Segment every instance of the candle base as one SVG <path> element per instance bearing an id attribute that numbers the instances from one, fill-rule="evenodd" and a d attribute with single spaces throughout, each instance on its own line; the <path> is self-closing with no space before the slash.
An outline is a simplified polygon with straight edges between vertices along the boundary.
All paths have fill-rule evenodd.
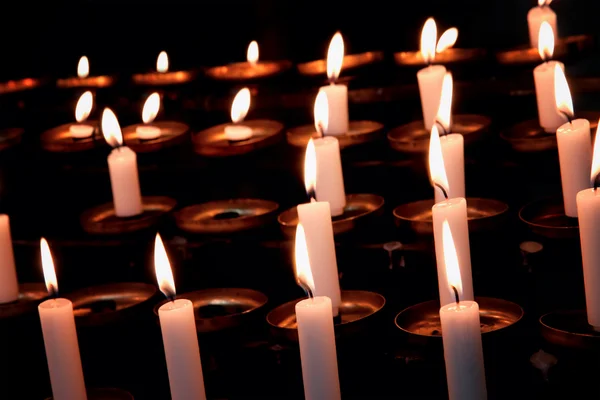
<path id="1" fill-rule="evenodd" d="M 566 216 L 562 197 L 551 197 L 534 201 L 522 207 L 519 213 L 520 219 L 535 233 L 546 238 L 559 239 L 579 239 L 579 224 L 578 219 Z"/>
<path id="2" fill-rule="evenodd" d="M 600 332 L 595 328 L 589 325 L 585 310 L 557 310 L 544 315 L 539 320 L 542 335 L 545 340 L 550 343 L 561 347 L 590 350 L 600 350 Z"/>
<path id="3" fill-rule="evenodd" d="M 185 84 L 193 80 L 195 76 L 195 73 L 188 71 L 175 71 L 173 72 L 164 72 L 166 73 L 153 72 L 142 74 L 135 74 L 132 78 L 135 84 L 147 86 L 165 86 Z"/>
<path id="4" fill-rule="evenodd" d="M 507 204 L 498 200 L 491 199 L 471 198 L 467 198 L 467 210 L 469 229 L 470 233 L 477 232 L 492 231 L 498 229 L 503 224 L 509 208 Z M 400 228 L 409 230 L 420 235 L 433 235 L 432 208 L 434 204 L 434 199 L 429 199 L 405 204 L 398 206 L 393 210 L 393 214 L 396 225 Z"/>
<path id="5" fill-rule="evenodd" d="M 341 339 L 347 339 L 358 336 L 377 326 L 377 319 L 386 302 L 384 297 L 378 293 L 363 291 L 349 291 L 341 290 L 341 301 L 338 320 L 334 319 L 336 334 Z M 274 338 L 286 342 L 297 342 L 298 340 L 295 307 L 298 302 L 303 299 L 297 299 L 284 304 L 274 309 L 267 315 L 266 319 L 269 325 Z"/>
<path id="6" fill-rule="evenodd" d="M 115 79 L 109 76 L 95 76 L 84 78 L 74 77 L 62 79 L 57 79 L 57 87 L 62 88 L 102 88 L 111 86 L 114 83 Z"/>
<path id="7" fill-rule="evenodd" d="M 486 49 L 472 49 L 450 48 L 440 53 L 436 54 L 435 63 L 444 65 L 451 64 L 460 64 L 480 61 L 484 59 L 486 55 Z M 397 65 L 402 66 L 409 66 L 422 67 L 428 64 L 424 61 L 420 51 L 412 51 L 410 52 L 400 52 L 394 53 L 394 60 Z"/>
<path id="8" fill-rule="evenodd" d="M 558 60 L 562 60 L 577 56 L 593 48 L 593 37 L 590 35 L 576 35 L 555 39 L 553 59 Z M 537 47 L 533 48 L 529 44 L 501 51 L 496 53 L 496 59 L 500 64 L 507 65 L 515 65 L 536 64 L 540 64 L 540 57 Z"/>
<path id="9" fill-rule="evenodd" d="M 368 52 L 349 55 L 345 55 L 343 61 L 343 71 L 348 71 L 380 62 L 384 59 L 384 53 L 377 51 L 375 52 Z M 326 60 L 322 59 L 299 64 L 297 66 L 298 71 L 301 75 L 310 76 L 325 75 L 327 71 L 326 66 Z"/>
<path id="10" fill-rule="evenodd" d="M 394 128 L 388 132 L 387 138 L 392 149 L 403 153 L 418 154 L 427 153 L 429 150 L 429 140 L 431 132 L 425 129 L 423 121 L 419 120 Z M 479 115 L 463 114 L 453 116 L 452 132 L 463 134 L 465 147 L 472 145 L 479 141 L 484 139 L 491 125 L 491 120 L 487 117 Z"/>
<path id="11" fill-rule="evenodd" d="M 87 137 L 75 138 L 72 133 L 71 128 L 74 124 L 70 123 L 53 128 L 42 133 L 40 138 L 42 147 L 45 151 L 67 153 L 91 150 L 97 146 L 99 141 L 95 140 L 99 133 L 97 129 L 93 129 L 92 134 L 87 136 Z M 98 122 L 89 120 L 84 123 L 91 127 L 98 127 Z"/>
<path id="12" fill-rule="evenodd" d="M 274 213 L 280 206 L 276 203 L 271 201 L 256 199 L 234 199 L 232 200 L 214 201 L 186 207 L 175 213 L 175 220 L 178 228 L 184 231 L 197 234 L 228 234 L 263 227 L 269 224 L 275 217 Z"/>
<path id="13" fill-rule="evenodd" d="M 372 194 L 352 194 L 346 196 L 346 205 L 342 214 L 332 218 L 332 223 L 334 234 L 340 234 L 348 232 L 358 228 L 363 224 L 366 224 L 370 218 L 380 215 L 383 211 L 384 201 L 383 197 Z M 286 236 L 290 237 L 294 237 L 298 221 L 297 207 L 293 207 L 280 214 L 277 219 L 281 229 Z"/>
<path id="14" fill-rule="evenodd" d="M 0 320 L 20 317 L 29 314 L 37 312 L 37 306 L 40 302 L 48 297 L 48 293 L 44 284 L 40 283 L 24 283 L 19 285 L 19 296 L 17 300 L 9 303 L 0 304 Z"/>
<path id="15" fill-rule="evenodd" d="M 25 78 L 20 80 L 12 80 L 0 83 L 0 94 L 5 94 L 19 92 L 33 89 L 42 85 L 42 81 L 37 79 L 29 78 Z"/>
<path id="16" fill-rule="evenodd" d="M 87 400 L 134 400 L 134 397 L 128 392 L 124 390 L 112 388 L 100 388 L 96 389 L 87 389 Z M 45 400 L 53 400 L 53 397 L 50 397 Z"/>
<path id="17" fill-rule="evenodd" d="M 152 122 L 152 127 L 160 129 L 160 134 L 156 137 L 140 137 L 138 130 L 146 124 L 138 124 L 125 127 L 122 131 L 125 143 L 136 153 L 145 153 L 158 151 L 184 143 L 188 139 L 187 135 L 191 128 L 186 124 L 173 121 Z"/>
<path id="18" fill-rule="evenodd" d="M 349 121 L 349 132 L 341 135 L 334 135 L 338 140 L 341 149 L 352 146 L 361 144 L 370 143 L 378 140 L 382 137 L 384 128 L 382 123 L 371 121 Z M 310 139 L 316 139 L 320 137 L 313 125 L 306 125 L 293 128 L 287 131 L 286 136 L 287 142 L 291 145 L 300 148 L 304 151 Z"/>
<path id="19" fill-rule="evenodd" d="M 243 62 L 235 63 L 223 66 L 219 66 L 210 68 L 206 71 L 206 75 L 214 80 L 233 81 L 237 81 L 256 80 L 276 76 L 290 69 L 292 65 L 291 61 L 284 60 L 280 61 L 259 61 L 257 64 L 253 65 L 248 62 Z"/>

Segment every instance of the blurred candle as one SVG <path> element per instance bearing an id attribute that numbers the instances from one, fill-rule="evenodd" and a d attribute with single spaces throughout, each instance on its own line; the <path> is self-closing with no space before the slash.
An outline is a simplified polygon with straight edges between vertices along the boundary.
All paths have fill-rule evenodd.
<path id="1" fill-rule="evenodd" d="M 9 303 L 18 300 L 19 294 L 19 287 L 16 272 L 10 228 L 10 223 L 8 215 L 4 214 L 0 214 L 0 304 Z"/>
<path id="2" fill-rule="evenodd" d="M 171 300 L 160 307 L 158 311 L 168 372 L 172 400 L 206 400 L 206 398 L 200 354 L 196 328 L 193 303 L 187 299 L 175 299 L 175 287 L 170 263 L 160 235 L 156 235 L 155 241 L 154 258 L 156 278 L 161 291 Z"/>
<path id="3" fill-rule="evenodd" d="M 430 131 L 434 123 L 439 106 L 443 81 L 446 73 L 446 68 L 440 65 L 431 65 L 435 58 L 436 51 L 437 29 L 435 22 L 433 18 L 429 18 L 424 25 L 421 36 L 421 53 L 424 61 L 428 66 L 418 71 L 417 76 L 421 102 L 424 122 L 425 130 Z"/>
<path id="4" fill-rule="evenodd" d="M 79 350 L 78 341 L 72 304 L 70 300 L 62 298 L 52 298 L 41 303 L 38 307 L 52 389 L 53 400 L 86 400 L 87 396 Z M 40 242 L 42 266 L 47 289 L 51 296 L 55 297 L 58 292 L 57 280 L 53 261 L 47 241 L 43 237 Z"/>
<path id="5" fill-rule="evenodd" d="M 168 72 L 169 68 L 169 60 L 166 51 L 161 51 L 158 56 L 157 59 L 156 68 L 157 72 L 162 73 L 164 73 Z"/>
<path id="6" fill-rule="evenodd" d="M 574 110 L 569 88 L 562 67 L 555 65 L 555 93 L 556 107 L 568 122 L 558 128 L 556 133 L 557 139 L 562 185 L 565 214 L 570 217 L 577 217 L 577 206 L 576 197 L 579 192 L 590 187 L 589 176 L 592 163 L 592 147 L 589 121 L 585 119 L 574 119 Z"/>
<path id="7" fill-rule="evenodd" d="M 154 120 L 160 108 L 160 95 L 156 92 L 147 97 L 142 110 L 142 117 L 143 125 L 136 126 L 136 134 L 140 140 L 151 140 L 156 139 L 161 136 L 161 131 L 160 127 L 151 124 Z"/>
<path id="8" fill-rule="evenodd" d="M 251 94 L 249 88 L 242 88 L 236 95 L 232 103 L 231 110 L 231 119 L 233 124 L 225 126 L 224 132 L 227 140 L 232 141 L 241 141 L 250 139 L 253 135 L 253 131 L 251 127 L 245 126 L 237 123 L 242 122 L 246 116 L 250 106 L 251 98 Z"/>
<path id="9" fill-rule="evenodd" d="M 78 63 L 77 70 L 77 74 L 80 79 L 88 78 L 89 74 L 89 62 L 88 58 L 84 54 L 80 59 Z"/>
<path id="10" fill-rule="evenodd" d="M 89 116 L 93 107 L 93 96 L 91 91 L 85 91 L 80 97 L 77 103 L 75 111 L 76 124 L 71 124 L 69 128 L 71 136 L 75 139 L 81 139 L 91 137 L 94 131 L 94 126 L 83 123 Z"/>
<path id="11" fill-rule="evenodd" d="M 247 52 L 247 62 L 250 64 L 254 66 L 258 63 L 259 57 L 259 49 L 257 41 L 251 41 L 248 47 Z"/>
<path id="12" fill-rule="evenodd" d="M 311 268 L 312 264 L 307 248 L 306 239 L 302 224 L 298 224 L 296 233 L 295 246 L 295 256 L 296 276 L 299 283 L 309 294 L 309 298 L 298 302 L 295 307 L 301 360 L 305 400 L 335 400 L 341 398 L 339 380 L 331 298 L 324 296 L 312 297 L 315 288 Z"/>
<path id="13" fill-rule="evenodd" d="M 102 130 L 106 141 L 114 148 L 108 157 L 108 163 L 115 213 L 119 217 L 128 217 L 141 214 L 143 210 L 137 165 L 137 156 L 131 149 L 123 145 L 123 139 L 120 127 L 117 119 L 114 113 L 110 109 L 106 108 L 103 113 L 102 118 Z"/>
<path id="14" fill-rule="evenodd" d="M 480 326 L 479 306 L 475 301 L 466 301 L 462 299 L 461 271 L 458 257 L 454 245 L 452 231 L 447 220 L 444 220 L 442 226 L 442 237 L 447 274 L 447 280 L 444 284 L 448 292 L 453 294 L 455 298 L 453 303 L 441 307 L 440 312 L 444 353 L 449 400 L 487 400 L 487 394 Z"/>
<path id="15" fill-rule="evenodd" d="M 344 56 L 344 42 L 341 33 L 337 32 L 333 37 L 330 43 L 327 56 L 327 74 L 331 84 L 320 88 L 320 92 L 324 92 L 328 103 L 329 117 L 328 125 L 324 128 L 324 134 L 329 135 L 342 135 L 348 133 L 349 127 L 348 94 L 348 89 L 346 85 L 336 83 L 342 68 Z"/>
<path id="16" fill-rule="evenodd" d="M 538 46 L 539 33 L 540 27 L 543 22 L 547 22 L 551 26 L 552 30 L 558 37 L 557 30 L 557 18 L 555 13 L 549 6 L 552 0 L 538 0 L 538 6 L 533 8 L 529 11 L 527 16 L 528 22 L 530 43 L 532 48 L 537 48 Z"/>

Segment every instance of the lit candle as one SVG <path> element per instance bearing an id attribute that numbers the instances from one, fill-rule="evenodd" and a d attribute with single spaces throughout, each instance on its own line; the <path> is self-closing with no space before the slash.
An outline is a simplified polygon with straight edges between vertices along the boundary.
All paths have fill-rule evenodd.
<path id="1" fill-rule="evenodd" d="M 306 189 L 311 199 L 310 203 L 297 205 L 299 221 L 303 226 L 306 233 L 307 247 L 313 268 L 312 272 L 315 286 L 313 291 L 316 296 L 326 296 L 331 300 L 333 316 L 338 316 L 341 297 L 333 231 L 330 207 L 330 203 L 323 201 L 314 201 L 314 190 L 317 177 L 317 170 L 315 149 L 311 138 L 307 147 L 304 169 Z"/>
<path id="2" fill-rule="evenodd" d="M 162 73 L 164 73 L 168 72 L 169 68 L 169 60 L 166 51 L 161 51 L 158 56 L 157 58 L 156 67 L 157 72 Z"/>
<path id="3" fill-rule="evenodd" d="M 540 26 L 538 48 L 540 56 L 544 62 L 534 69 L 534 76 L 538 114 L 540 126 L 548 133 L 555 133 L 557 128 L 564 123 L 564 117 L 557 111 L 554 95 L 554 72 L 557 65 L 564 70 L 564 66 L 561 62 L 551 60 L 554 49 L 554 34 L 550 25 L 545 20 Z"/>
<path id="4" fill-rule="evenodd" d="M 247 114 L 250 106 L 251 98 L 251 94 L 249 88 L 242 88 L 236 95 L 231 106 L 231 119 L 233 124 L 225 127 L 224 132 L 228 141 L 241 141 L 250 139 L 253 135 L 253 131 L 251 127 L 238 124 L 243 121 Z"/>
<path id="5" fill-rule="evenodd" d="M 254 66 L 258 63 L 259 57 L 259 49 L 257 41 L 251 41 L 247 49 L 247 61 L 250 65 Z"/>
<path id="6" fill-rule="evenodd" d="M 563 114 L 568 122 L 558 128 L 556 132 L 560 166 L 562 186 L 565 214 L 570 217 L 577 217 L 577 208 L 576 197 L 579 192 L 590 187 L 589 176 L 592 163 L 592 147 L 589 121 L 585 119 L 574 119 L 574 109 L 568 84 L 562 68 L 556 64 L 554 73 L 555 81 L 554 85 L 556 105 L 559 112 Z"/>
<path id="7" fill-rule="evenodd" d="M 454 27 L 448 29 L 442 34 L 438 40 L 436 47 L 436 53 L 440 53 L 454 46 L 458 38 L 458 29 Z"/>
<path id="8" fill-rule="evenodd" d="M 19 296 L 19 290 L 14 258 L 10 228 L 10 223 L 8 215 L 4 214 L 0 214 L 0 304 L 9 303 L 17 300 Z"/>
<path id="9" fill-rule="evenodd" d="M 106 108 L 103 113 L 102 118 L 102 129 L 105 139 L 113 148 L 108 157 L 108 164 L 114 205 L 115 215 L 119 217 L 128 217 L 141 214 L 143 210 L 137 165 L 137 156 L 131 149 L 123 145 L 123 139 L 120 127 L 117 119 L 114 113 L 110 109 Z"/>
<path id="10" fill-rule="evenodd" d="M 154 256 L 156 277 L 161 291 L 171 300 L 160 307 L 158 311 L 168 372 L 172 400 L 205 400 L 206 398 L 195 320 L 193 303 L 187 299 L 175 299 L 176 292 L 170 263 L 160 236 L 156 234 Z"/>
<path id="11" fill-rule="evenodd" d="M 89 75 L 89 71 L 90 67 L 89 66 L 89 62 L 88 58 L 84 54 L 80 59 L 78 63 L 77 70 L 77 74 L 80 79 L 84 79 L 88 77 Z"/>
<path id="12" fill-rule="evenodd" d="M 77 139 L 83 139 L 92 136 L 94 130 L 94 126 L 82 123 L 87 119 L 90 114 L 93 107 L 93 96 L 91 91 L 85 91 L 80 97 L 77 103 L 75 111 L 76 124 L 70 124 L 69 130 L 72 138 Z"/>
<path id="13" fill-rule="evenodd" d="M 447 220 L 443 220 L 442 238 L 447 271 L 446 291 L 455 297 L 455 301 L 440 308 L 440 314 L 449 400 L 487 400 L 487 395 L 482 343 L 481 338 L 479 309 L 478 304 L 474 301 L 463 300 L 462 295 L 461 272 L 458 256 L 454 245 L 452 231 Z"/>
<path id="14" fill-rule="evenodd" d="M 432 131 L 431 135 L 437 135 L 440 142 L 444 165 L 448 180 L 448 198 L 466 197 L 465 192 L 464 150 L 464 139 L 461 133 L 451 133 L 452 112 L 451 112 L 453 93 L 453 81 L 451 72 L 447 72 L 444 77 L 439 107 L 437 115 L 436 122 L 444 131 L 444 135 L 440 139 L 438 133 L 438 129 Z M 441 190 L 434 190 L 435 200 L 436 203 L 444 200 L 445 198 Z"/>
<path id="15" fill-rule="evenodd" d="M 421 45 L 420 50 L 424 61 L 428 66 L 418 71 L 417 76 L 423 115 L 425 130 L 430 131 L 434 123 L 439 106 L 440 99 L 443 81 L 446 71 L 446 67 L 439 65 L 431 65 L 435 58 L 436 51 L 437 29 L 435 22 L 433 18 L 429 18 L 424 25 L 421 36 Z"/>
<path id="16" fill-rule="evenodd" d="M 530 43 L 532 48 L 538 48 L 538 34 L 542 23 L 547 22 L 551 27 L 554 33 L 558 36 L 557 29 L 556 15 L 552 9 L 549 6 L 552 0 L 538 0 L 538 6 L 533 8 L 529 11 L 527 16 L 528 22 Z"/>
<path id="17" fill-rule="evenodd" d="M 302 224 L 298 224 L 296 232 L 295 247 L 295 254 L 296 276 L 299 283 L 309 294 L 309 298 L 298 302 L 295 306 L 302 370 L 305 400 L 333 400 L 341 398 L 339 380 L 331 299 L 326 296 L 312 296 L 315 289 L 311 268 L 313 264 L 307 249 L 307 242 Z"/>
<path id="18" fill-rule="evenodd" d="M 316 166 L 317 174 L 315 192 L 317 201 L 329 202 L 332 216 L 338 216 L 343 214 L 346 203 L 346 199 L 339 143 L 337 138 L 329 136 L 323 136 L 331 116 L 329 112 L 327 94 L 323 91 L 319 91 L 314 104 L 314 120 L 317 131 L 321 133 L 321 138 L 315 139 L 313 142 L 316 155 Z"/>
<path id="19" fill-rule="evenodd" d="M 72 302 L 67 299 L 56 297 L 58 293 L 57 281 L 51 253 L 47 242 L 43 237 L 40 242 L 41 248 L 41 257 L 44 277 L 48 291 L 53 298 L 42 302 L 38 307 L 52 389 L 53 400 L 87 400 L 85 384 L 80 356 Z"/>
<path id="20" fill-rule="evenodd" d="M 452 229 L 459 261 L 460 272 L 462 277 L 462 298 L 466 300 L 474 300 L 472 280 L 469 237 L 466 200 L 461 197 L 446 199 L 446 200 L 436 203 L 432 209 L 433 228 L 434 234 L 440 301 L 441 306 L 454 302 L 454 298 L 448 291 L 446 286 L 447 278 L 447 270 L 442 238 L 443 231 L 442 226 L 444 221 L 448 221 Z M 436 126 L 433 126 L 429 150 L 429 170 L 432 183 L 436 190 L 445 194 L 449 193 L 448 180 L 444 166 L 444 162 Z"/>
<path id="21" fill-rule="evenodd" d="M 328 104 L 329 116 L 329 123 L 324 129 L 324 135 L 342 135 L 348 133 L 349 127 L 348 94 L 348 89 L 346 85 L 336 83 L 342 68 L 344 56 L 344 42 L 341 33 L 337 32 L 333 37 L 328 48 L 327 61 L 327 74 L 331 85 L 321 87 L 319 90 L 325 92 Z"/>
<path id="22" fill-rule="evenodd" d="M 160 127 L 151 124 L 154 120 L 160 108 L 160 95 L 156 92 L 149 95 L 144 104 L 142 112 L 142 120 L 144 124 L 136 127 L 136 134 L 140 140 L 151 140 L 156 139 L 161 136 L 161 131 Z"/>

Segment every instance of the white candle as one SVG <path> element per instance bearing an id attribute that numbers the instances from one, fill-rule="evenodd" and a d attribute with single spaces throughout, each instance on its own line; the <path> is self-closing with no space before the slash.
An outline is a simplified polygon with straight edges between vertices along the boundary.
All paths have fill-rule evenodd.
<path id="1" fill-rule="evenodd" d="M 0 304 L 12 302 L 17 300 L 19 296 L 19 289 L 15 265 L 10 228 L 9 216 L 5 214 L 0 214 Z"/>
<path id="2" fill-rule="evenodd" d="M 295 307 L 301 359 L 305 400 L 335 400 L 341 398 L 338 371 L 331 299 L 325 296 L 319 296 L 298 302 Z M 295 252 L 296 264 L 296 275 L 299 282 L 305 289 L 310 290 L 314 289 L 314 284 L 312 278 L 312 259 L 307 251 L 307 245 L 302 225 L 299 223 L 296 234 Z"/>
<path id="3" fill-rule="evenodd" d="M 205 400 L 206 398 L 195 320 L 193 303 L 186 299 L 178 299 L 168 302 L 159 308 L 159 317 L 168 372 L 172 400 Z M 155 251 L 154 255 L 156 276 L 161 291 L 169 298 L 175 298 L 175 288 L 170 264 L 161 237 L 157 234 L 155 241 Z"/>
<path id="4" fill-rule="evenodd" d="M 556 13 L 549 7 L 551 0 L 538 0 L 539 6 L 533 8 L 529 11 L 527 16 L 528 22 L 530 43 L 532 48 L 537 48 L 539 39 L 538 35 L 541 23 L 545 21 L 552 27 L 553 32 L 555 32 L 558 38 L 557 21 Z"/>
<path id="5" fill-rule="evenodd" d="M 38 307 L 52 389 L 53 400 L 86 400 L 87 396 L 80 356 L 74 316 L 72 303 L 68 299 L 60 298 L 54 298 L 42 302 Z M 44 276 L 49 293 L 55 296 L 58 288 L 51 253 L 46 240 L 41 238 L 41 254 Z"/>
<path id="6" fill-rule="evenodd" d="M 151 140 L 159 138 L 162 132 L 160 128 L 151 124 L 154 120 L 160 108 L 160 95 L 156 92 L 149 95 L 144 104 L 142 112 L 142 120 L 144 124 L 136 127 L 136 134 L 140 140 Z"/>
<path id="7" fill-rule="evenodd" d="M 94 127 L 88 124 L 81 123 L 86 120 L 90 114 L 93 107 L 93 96 L 91 91 L 85 91 L 80 97 L 77 103 L 75 113 L 77 124 L 73 124 L 68 128 L 72 138 L 77 139 L 81 139 L 90 137 L 93 133 Z"/>
<path id="8" fill-rule="evenodd" d="M 115 115 L 109 108 L 104 110 L 102 118 L 102 129 L 104 137 L 109 144 L 114 147 L 108 157 L 108 162 L 115 214 L 117 217 L 128 217 L 141 214 L 143 210 L 137 165 L 137 155 L 129 148 L 122 145 L 123 138 L 119 124 Z"/>
<path id="9" fill-rule="evenodd" d="M 251 94 L 248 88 L 242 88 L 236 95 L 232 103 L 231 110 L 231 119 L 233 124 L 225 127 L 224 132 L 226 139 L 230 141 L 241 141 L 250 139 L 253 135 L 253 131 L 250 127 L 238 124 L 243 121 L 246 116 L 250 106 L 251 98 Z"/>
<path id="10" fill-rule="evenodd" d="M 434 20 L 430 17 L 424 25 L 421 36 L 421 53 L 424 61 L 429 65 L 417 72 L 417 76 L 423 115 L 425 130 L 430 131 L 434 123 L 439 107 L 443 82 L 446 72 L 446 68 L 440 65 L 430 65 L 434 61 L 436 50 L 437 28 Z"/>
<path id="11" fill-rule="evenodd" d="M 558 128 L 556 133 L 559 157 L 565 214 L 570 217 L 577 217 L 577 206 L 576 199 L 577 193 L 589 187 L 589 175 L 592 163 L 592 147 L 589 120 L 577 119 L 566 123 Z M 574 118 L 573 107 L 569 89 L 564 73 L 560 67 L 555 66 L 555 96 L 557 109 L 570 119 Z"/>
<path id="12" fill-rule="evenodd" d="M 328 51 L 327 60 L 327 73 L 331 84 L 322 87 L 318 90 L 325 93 L 328 104 L 329 116 L 329 121 L 323 132 L 327 135 L 343 135 L 348 133 L 349 127 L 348 94 L 348 88 L 344 85 L 335 83 L 341 71 L 344 57 L 344 43 L 341 35 L 338 31 L 332 38 Z"/>
<path id="13" fill-rule="evenodd" d="M 440 314 L 449 400 L 485 400 L 487 396 L 478 304 L 474 301 L 463 300 L 460 261 L 453 239 L 455 230 L 451 229 L 448 221 L 444 220 L 442 226 L 442 238 L 445 259 L 446 273 L 446 280 L 439 285 L 445 285 L 448 291 L 454 293 L 454 302 L 441 307 Z"/>

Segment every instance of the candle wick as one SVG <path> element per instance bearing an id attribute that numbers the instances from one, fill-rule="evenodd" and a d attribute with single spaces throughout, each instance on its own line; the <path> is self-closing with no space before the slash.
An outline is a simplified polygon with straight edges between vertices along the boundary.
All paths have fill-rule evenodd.
<path id="1" fill-rule="evenodd" d="M 435 124 L 439 126 L 440 127 L 442 132 L 442 136 L 445 136 L 449 134 L 450 133 L 441 122 L 437 119 L 435 120 Z"/>
<path id="2" fill-rule="evenodd" d="M 312 300 L 314 297 L 313 293 L 310 287 L 303 282 L 301 281 L 299 281 L 299 286 L 304 290 L 307 295 L 308 298 Z"/>
<path id="3" fill-rule="evenodd" d="M 597 190 L 600 185 L 600 174 L 598 174 L 594 177 L 593 184 L 593 188 L 595 193 L 598 194 Z"/>
<path id="4" fill-rule="evenodd" d="M 324 138 L 324 128 L 322 122 L 323 121 L 319 121 L 317 125 L 317 130 L 319 134 L 319 138 Z"/>
<path id="5" fill-rule="evenodd" d="M 175 301 L 175 297 L 176 297 L 175 293 L 171 294 L 170 294 L 166 296 L 168 301 L 173 302 Z"/>
<path id="6" fill-rule="evenodd" d="M 56 299 L 58 296 L 58 291 L 57 287 L 53 284 L 50 284 L 48 290 L 49 288 L 49 294 L 51 298 Z"/>
<path id="7" fill-rule="evenodd" d="M 451 286 L 454 292 L 456 303 L 459 304 L 460 302 L 458 291 L 456 287 L 455 286 Z"/>
<path id="8" fill-rule="evenodd" d="M 434 187 L 438 187 L 442 192 L 446 200 L 450 199 L 449 198 L 448 194 L 446 190 L 442 185 L 438 183 L 434 183 Z"/>
<path id="9" fill-rule="evenodd" d="M 308 190 L 307 194 L 309 198 L 311 203 L 316 201 L 316 193 L 314 187 L 312 187 Z"/>
<path id="10" fill-rule="evenodd" d="M 573 117 L 568 113 L 562 110 L 559 110 L 559 112 L 565 116 L 568 122 L 572 125 L 572 123 Z"/>

